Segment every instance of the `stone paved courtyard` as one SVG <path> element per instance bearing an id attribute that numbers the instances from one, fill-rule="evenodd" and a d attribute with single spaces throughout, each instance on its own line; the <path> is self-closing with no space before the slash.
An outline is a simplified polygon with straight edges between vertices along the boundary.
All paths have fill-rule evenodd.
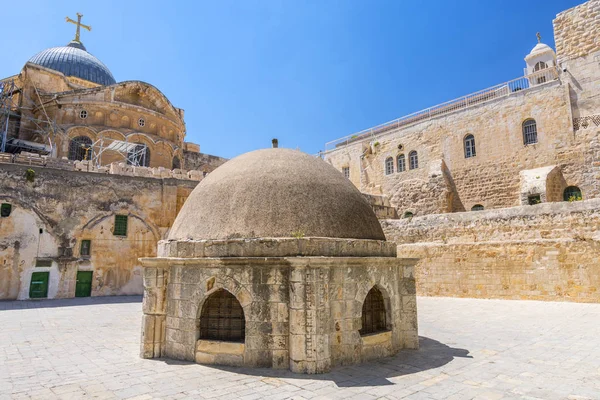
<path id="1" fill-rule="evenodd" d="M 330 374 L 305 376 L 284 371 L 217 368 L 164 360 L 143 360 L 138 357 L 141 308 L 139 296 L 16 302 L 0 302 L 0 399 L 32 398 L 37 399 L 127 398 L 254 399 L 386 399 L 600 399 L 600 304 L 548 303 L 528 301 L 505 301 L 443 298 L 418 298 L 421 350 L 404 351 L 395 357 L 356 367 L 337 368 Z"/>

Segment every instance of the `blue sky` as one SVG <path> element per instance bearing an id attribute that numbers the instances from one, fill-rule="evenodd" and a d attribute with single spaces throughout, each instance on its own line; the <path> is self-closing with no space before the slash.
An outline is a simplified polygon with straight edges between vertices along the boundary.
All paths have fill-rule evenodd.
<path id="1" fill-rule="evenodd" d="M 278 137 L 281 146 L 316 154 L 329 141 L 422 109 L 521 76 L 524 65 L 523 58 L 536 43 L 536 32 L 541 32 L 543 42 L 554 47 L 552 21 L 556 14 L 583 2 L 579 0 L 541 0 L 391 1 L 332 1 L 328 0 L 246 1 L 63 1 L 35 1 L 3 3 L 3 33 L 0 37 L 0 77 L 17 74 L 28 59 L 44 48 L 67 44 L 74 36 L 74 25 L 65 23 L 65 16 L 75 17 L 76 12 L 84 13 L 83 22 L 92 26 L 92 32 L 83 31 L 82 40 L 88 50 L 108 66 L 117 80 L 143 80 L 156 86 L 178 107 L 186 111 L 187 140 L 200 144 L 202 152 L 228 157 L 270 146 L 271 138 Z"/>

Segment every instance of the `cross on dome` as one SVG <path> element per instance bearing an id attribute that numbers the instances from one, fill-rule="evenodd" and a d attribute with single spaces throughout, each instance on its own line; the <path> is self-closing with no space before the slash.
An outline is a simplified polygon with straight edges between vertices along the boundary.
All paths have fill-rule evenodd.
<path id="1" fill-rule="evenodd" d="M 66 22 L 75 24 L 77 26 L 76 31 L 76 33 L 74 41 L 81 43 L 80 38 L 80 28 L 83 27 L 83 28 L 89 30 L 87 31 L 91 31 L 91 26 L 85 25 L 81 23 L 81 19 L 83 15 L 79 13 L 77 13 L 77 21 L 76 21 L 72 19 L 67 16 L 66 18 Z"/>

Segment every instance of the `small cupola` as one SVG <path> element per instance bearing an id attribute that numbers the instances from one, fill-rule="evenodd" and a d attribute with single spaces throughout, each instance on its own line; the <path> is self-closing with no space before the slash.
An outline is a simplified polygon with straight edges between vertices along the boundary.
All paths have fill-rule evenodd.
<path id="1" fill-rule="evenodd" d="M 549 46 L 541 42 L 541 36 L 539 32 L 537 34 L 538 43 L 525 58 L 526 66 L 524 70 L 525 75 L 529 77 L 529 81 L 532 86 L 541 84 L 556 78 L 556 55 L 553 49 Z"/>

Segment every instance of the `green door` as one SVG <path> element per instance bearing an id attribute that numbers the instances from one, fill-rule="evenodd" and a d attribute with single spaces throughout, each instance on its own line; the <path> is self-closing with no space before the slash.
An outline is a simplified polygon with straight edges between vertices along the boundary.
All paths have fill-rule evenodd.
<path id="1" fill-rule="evenodd" d="M 93 271 L 78 271 L 77 274 L 76 288 L 75 293 L 75 297 L 88 297 L 91 295 L 92 283 L 92 279 Z"/>
<path id="2" fill-rule="evenodd" d="M 48 290 L 49 272 L 34 272 L 33 271 L 30 286 L 29 298 L 46 298 L 47 296 Z"/>

